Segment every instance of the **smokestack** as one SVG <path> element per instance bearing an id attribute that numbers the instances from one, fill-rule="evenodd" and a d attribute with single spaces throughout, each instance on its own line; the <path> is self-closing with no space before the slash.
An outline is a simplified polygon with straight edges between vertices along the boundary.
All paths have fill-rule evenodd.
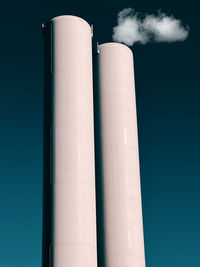
<path id="1" fill-rule="evenodd" d="M 94 166 L 94 140 L 93 117 L 93 97 L 92 74 L 92 42 L 91 29 L 89 24 L 81 18 L 73 16 L 60 16 L 52 19 L 49 24 L 48 29 L 50 36 L 48 46 L 51 46 L 49 55 L 51 59 L 49 71 L 50 71 L 51 82 L 48 89 L 52 92 L 50 97 L 51 99 L 49 106 L 51 117 L 45 127 L 49 127 L 48 131 L 51 133 L 50 142 L 51 151 L 52 155 L 50 155 L 51 161 L 50 165 L 51 173 L 49 180 L 51 184 L 51 208 L 51 217 L 52 223 L 51 228 L 51 238 L 47 237 L 50 233 L 43 237 L 47 242 L 42 243 L 47 245 L 49 240 L 50 252 L 50 266 L 59 267 L 83 267 L 81 266 L 93 267 L 97 266 L 96 235 L 95 173 Z M 47 261 L 43 260 L 43 267 L 49 266 Z M 44 233 L 48 222 L 43 227 Z"/>
<path id="2" fill-rule="evenodd" d="M 133 59 L 132 51 L 127 46 L 117 43 L 107 43 L 99 45 L 99 85 L 98 102 L 100 114 L 99 123 L 100 121 L 100 143 L 96 145 L 96 150 L 101 150 L 101 174 L 103 198 L 102 197 L 103 208 L 104 228 L 101 234 L 104 233 L 105 257 L 105 266 L 108 267 L 144 267 L 145 265 L 142 212 L 138 146 L 137 125 L 134 78 Z"/>

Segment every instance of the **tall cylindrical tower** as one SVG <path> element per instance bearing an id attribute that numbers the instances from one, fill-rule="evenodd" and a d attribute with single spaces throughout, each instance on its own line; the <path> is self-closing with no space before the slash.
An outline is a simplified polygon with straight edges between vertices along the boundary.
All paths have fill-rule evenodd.
<path id="1" fill-rule="evenodd" d="M 96 150 L 101 150 L 102 163 L 101 164 L 103 192 L 103 206 L 104 228 L 105 235 L 104 239 L 105 245 L 105 267 L 145 267 L 142 214 L 139 163 L 137 125 L 134 79 L 133 60 L 132 51 L 123 44 L 115 43 L 106 43 L 99 46 L 99 99 L 100 121 L 100 142 L 96 146 Z"/>
<path id="2" fill-rule="evenodd" d="M 52 198 L 52 222 L 51 255 L 52 267 L 81 267 L 83 266 L 92 267 L 97 266 L 96 238 L 95 184 L 94 161 L 93 97 L 92 74 L 92 53 L 91 40 L 92 36 L 89 24 L 81 18 L 73 16 L 60 16 L 52 19 L 49 26 L 51 46 L 51 70 L 50 68 L 52 82 L 51 87 L 52 92 L 51 97 L 51 120 L 50 124 L 51 140 L 51 176 Z"/>

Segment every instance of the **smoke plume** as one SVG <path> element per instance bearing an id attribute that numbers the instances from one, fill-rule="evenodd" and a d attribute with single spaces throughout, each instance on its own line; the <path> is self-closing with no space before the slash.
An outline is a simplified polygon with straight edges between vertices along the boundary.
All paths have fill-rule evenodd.
<path id="1" fill-rule="evenodd" d="M 113 37 L 112 35 L 114 41 L 123 43 L 131 47 L 135 43 L 147 44 L 145 43 L 149 42 L 171 42 L 184 41 L 188 37 L 189 33 L 189 26 L 185 25 L 185 27 L 180 20 L 175 18 L 171 15 L 170 17 L 164 13 L 158 12 L 155 14 L 147 15 L 149 14 L 141 14 L 136 12 L 131 8 L 126 8 L 118 13 L 118 17 L 117 19 L 118 25 L 113 28 Z"/>

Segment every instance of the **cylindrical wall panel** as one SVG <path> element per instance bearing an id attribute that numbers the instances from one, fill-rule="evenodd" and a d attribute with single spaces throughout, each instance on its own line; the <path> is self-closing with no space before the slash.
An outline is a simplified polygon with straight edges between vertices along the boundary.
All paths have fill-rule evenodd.
<path id="1" fill-rule="evenodd" d="M 53 154 L 52 163 L 53 167 L 52 172 L 53 196 L 52 261 L 53 267 L 83 267 L 81 266 L 93 267 L 97 266 L 96 237 L 95 185 L 94 160 L 93 98 L 92 69 L 91 29 L 88 23 L 80 18 L 72 16 L 60 16 L 51 20 L 52 32 L 52 87 L 53 91 L 52 104 L 52 144 Z"/>
<path id="2" fill-rule="evenodd" d="M 100 143 L 102 154 L 102 173 L 104 198 L 103 202 L 104 208 L 105 251 L 106 259 L 106 267 L 144 267 L 145 265 L 142 212 L 139 164 L 137 126 L 134 78 L 133 59 L 132 51 L 124 45 L 117 43 L 106 43 L 99 46 L 100 53 L 99 58 L 99 91 L 101 134 L 101 143 Z"/>

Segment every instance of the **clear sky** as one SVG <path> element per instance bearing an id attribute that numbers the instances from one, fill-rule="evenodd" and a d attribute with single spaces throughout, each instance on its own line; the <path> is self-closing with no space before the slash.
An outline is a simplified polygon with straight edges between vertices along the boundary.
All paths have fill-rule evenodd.
<path id="1" fill-rule="evenodd" d="M 148 44 L 144 46 L 136 44 L 132 49 L 134 56 L 138 120 L 141 175 L 145 245 L 147 267 L 200 267 L 200 261 L 200 166 L 200 112 L 199 101 L 200 97 L 199 66 L 200 59 L 199 44 L 199 8 L 196 1 L 174 1 L 170 0 L 156 1 L 132 1 L 124 0 L 82 1 L 78 0 L 68 1 L 59 0 L 39 1 L 11 1 L 1 2 L 0 53 L 0 122 L 0 263 L 0 267 L 41 267 L 42 175 L 42 154 L 43 62 L 43 42 L 41 33 L 41 23 L 46 22 L 52 17 L 63 14 L 70 14 L 79 16 L 93 24 L 96 37 L 100 43 L 111 41 L 112 27 L 116 25 L 116 14 L 125 7 L 134 7 L 137 11 L 152 13 L 158 9 L 171 14 L 180 19 L 191 27 L 189 38 L 185 41 L 169 44 Z"/>

